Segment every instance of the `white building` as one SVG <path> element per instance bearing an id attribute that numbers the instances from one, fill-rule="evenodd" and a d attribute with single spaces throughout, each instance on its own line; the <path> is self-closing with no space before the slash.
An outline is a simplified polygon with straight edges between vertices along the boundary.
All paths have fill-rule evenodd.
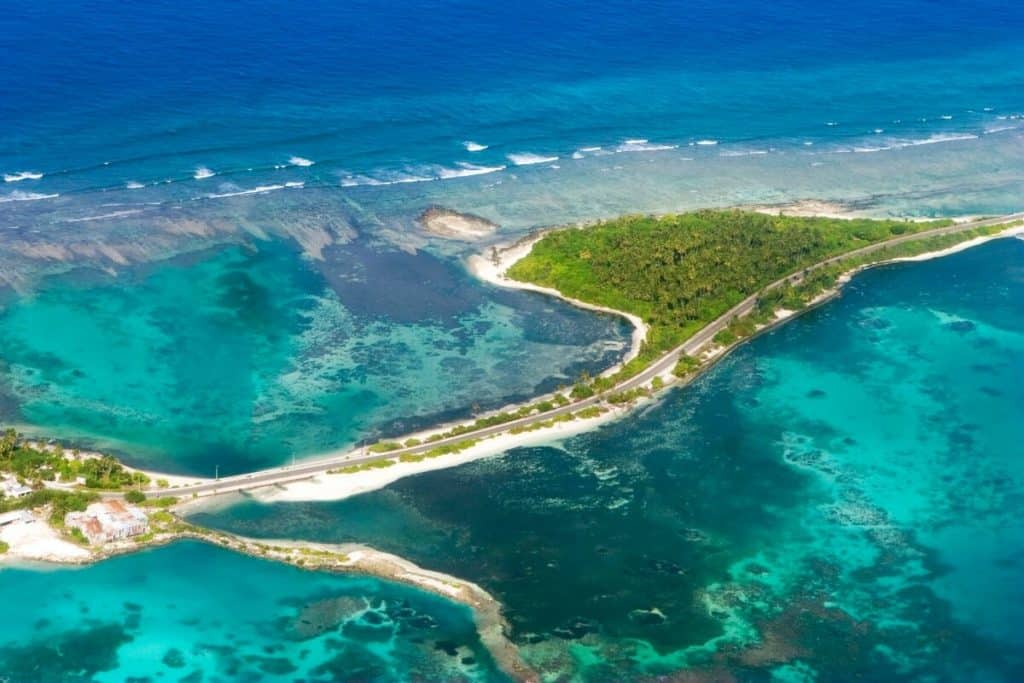
<path id="1" fill-rule="evenodd" d="M 148 529 L 148 517 L 142 510 L 115 499 L 108 499 L 88 506 L 84 512 L 69 512 L 65 518 L 65 525 L 69 528 L 78 528 L 91 543 L 103 543 L 127 538 L 145 533 Z"/>
<path id="2" fill-rule="evenodd" d="M 33 492 L 30 486 L 19 483 L 13 476 L 0 481 L 0 492 L 5 497 L 12 497 L 16 498 L 25 496 Z"/>
<path id="3" fill-rule="evenodd" d="M 35 522 L 35 517 L 27 510 L 15 510 L 6 513 L 0 514 L 0 527 L 5 527 L 14 524 L 27 524 Z"/>

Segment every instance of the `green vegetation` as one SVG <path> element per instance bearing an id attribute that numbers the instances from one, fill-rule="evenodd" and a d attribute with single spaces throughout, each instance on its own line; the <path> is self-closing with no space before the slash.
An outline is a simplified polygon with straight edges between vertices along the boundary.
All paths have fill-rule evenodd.
<path id="1" fill-rule="evenodd" d="M 758 310 L 748 318 L 736 320 L 714 338 L 724 346 L 755 333 L 759 325 L 770 322 L 776 308 L 801 309 L 816 294 L 834 285 L 838 274 L 865 263 L 942 248 L 980 234 L 991 234 L 1006 226 L 910 241 L 805 273 L 802 284 L 763 291 L 767 285 L 832 257 L 894 238 L 949 225 L 949 221 L 916 222 L 887 220 L 786 217 L 732 210 L 710 210 L 662 217 L 628 216 L 583 228 L 551 232 L 535 244 L 530 254 L 512 266 L 509 277 L 557 289 L 566 296 L 637 315 L 650 325 L 648 336 L 638 355 L 613 376 L 595 379 L 583 378 L 573 387 L 572 396 L 580 399 L 606 390 L 638 372 L 752 294 L 763 292 Z M 675 374 L 687 375 L 700 364 L 694 359 L 681 359 Z"/>
<path id="2" fill-rule="evenodd" d="M 381 469 L 389 467 L 395 464 L 395 460 L 389 459 L 387 460 L 377 460 L 335 469 L 328 470 L 326 474 L 349 474 L 376 469 Z"/>
<path id="3" fill-rule="evenodd" d="M 402 448 L 402 444 L 392 441 L 381 441 L 369 446 L 368 450 L 373 453 L 382 453 L 400 449 Z"/>
<path id="4" fill-rule="evenodd" d="M 683 378 L 697 370 L 701 364 L 699 360 L 686 354 L 682 354 L 679 359 L 673 371 L 673 373 L 676 377 Z"/>
<path id="5" fill-rule="evenodd" d="M 146 499 L 145 494 L 140 491 L 136 490 L 131 490 L 126 492 L 124 497 L 127 502 L 134 504 L 138 504 L 143 503 Z"/>
<path id="6" fill-rule="evenodd" d="M 93 492 L 80 490 L 72 491 L 44 488 L 18 498 L 0 498 L 0 513 L 21 509 L 32 509 L 44 506 L 51 505 L 50 523 L 58 527 L 63 526 L 64 517 L 70 511 L 84 511 L 89 504 L 99 500 L 99 496 Z"/>
<path id="7" fill-rule="evenodd" d="M 77 458 L 68 456 L 59 444 L 47 449 L 34 447 L 20 440 L 14 429 L 6 429 L 0 436 L 0 471 L 11 473 L 24 481 L 34 485 L 40 485 L 44 482 L 73 482 L 81 476 L 87 489 L 114 490 L 149 484 L 149 478 L 140 473 L 129 471 L 111 456 Z"/>
<path id="8" fill-rule="evenodd" d="M 179 499 L 174 496 L 160 496 L 162 497 L 146 498 L 138 503 L 140 506 L 150 508 L 167 508 L 171 507 L 177 503 Z"/>
<path id="9" fill-rule="evenodd" d="M 0 554 L 3 554 L 9 551 L 9 544 L 3 541 L 0 541 Z"/>

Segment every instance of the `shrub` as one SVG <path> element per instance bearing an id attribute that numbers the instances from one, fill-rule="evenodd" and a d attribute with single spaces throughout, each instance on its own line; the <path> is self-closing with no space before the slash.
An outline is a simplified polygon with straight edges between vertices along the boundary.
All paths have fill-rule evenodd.
<path id="1" fill-rule="evenodd" d="M 737 336 L 727 328 L 720 331 L 714 336 L 713 341 L 717 344 L 724 346 L 727 346 L 737 341 Z"/>
<path id="2" fill-rule="evenodd" d="M 143 503 L 146 499 L 145 494 L 140 491 L 136 490 L 132 490 L 125 493 L 125 500 L 130 503 L 134 504 L 138 504 Z"/>

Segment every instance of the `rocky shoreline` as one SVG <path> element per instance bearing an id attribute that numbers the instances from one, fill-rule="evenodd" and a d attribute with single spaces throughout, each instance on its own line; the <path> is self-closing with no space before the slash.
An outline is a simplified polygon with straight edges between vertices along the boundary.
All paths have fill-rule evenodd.
<path id="1" fill-rule="evenodd" d="M 323 544 L 292 540 L 255 539 L 196 526 L 175 517 L 171 530 L 163 530 L 143 537 L 107 543 L 97 547 L 87 547 L 67 541 L 62 542 L 78 551 L 33 555 L 27 555 L 15 547 L 0 557 L 0 563 L 24 561 L 50 564 L 85 566 L 116 557 L 167 545 L 182 540 L 195 540 L 254 557 L 291 565 L 306 570 L 361 574 L 411 586 L 440 596 L 470 608 L 481 641 L 491 654 L 499 668 L 514 680 L 533 683 L 540 679 L 521 657 L 518 649 L 508 636 L 509 626 L 502 613 L 502 605 L 481 587 L 471 582 L 438 572 L 425 569 L 406 559 L 359 544 Z M 46 522 L 39 519 L 38 524 L 57 534 Z"/>

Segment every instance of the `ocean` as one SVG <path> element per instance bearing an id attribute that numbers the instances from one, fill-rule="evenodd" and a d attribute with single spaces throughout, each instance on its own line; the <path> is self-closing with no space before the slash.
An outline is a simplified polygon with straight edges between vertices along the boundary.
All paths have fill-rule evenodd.
<path id="1" fill-rule="evenodd" d="M 462 416 L 565 384 L 612 362 L 628 338 L 614 320 L 592 321 L 550 301 L 499 293 L 464 274 L 463 258 L 540 226 L 639 212 L 820 199 L 875 215 L 957 215 L 1016 211 L 1024 182 L 1024 50 L 1016 36 L 1024 11 L 1006 3 L 901 2 L 866 7 L 841 3 L 647 3 L 641 13 L 625 3 L 519 3 L 508 9 L 473 3 L 335 3 L 236 5 L 156 2 L 139 7 L 104 2 L 19 7 L 0 16 L 0 47 L 8 58 L 0 85 L 0 149 L 0 343 L 8 350 L 0 370 L 0 417 L 24 429 L 116 451 L 136 464 L 195 474 L 253 469 Z M 435 204 L 480 215 L 499 227 L 476 242 L 453 241 L 426 232 L 415 219 Z M 74 334 L 46 335 L 54 326 L 75 328 Z M 220 348 L 202 363 L 196 349 Z M 111 368 L 106 345 L 122 360 Z"/>
<path id="2" fill-rule="evenodd" d="M 1024 376 L 1024 240 L 1004 239 L 944 259 L 875 269 L 853 279 L 840 298 L 742 346 L 694 383 L 615 423 L 549 446 L 514 449 L 499 457 L 401 480 L 383 490 L 339 502 L 262 504 L 247 500 L 193 516 L 192 521 L 249 535 L 363 542 L 479 584 L 502 602 L 525 658 L 545 674 L 587 681 L 644 680 L 685 670 L 695 680 L 792 681 L 1017 681 L 1024 675 L 1021 578 L 1024 536 L 1018 503 L 1024 495 L 1020 377 Z"/>
<path id="3" fill-rule="evenodd" d="M 616 362 L 630 337 L 623 321 L 574 309 L 547 298 L 485 286 L 466 271 L 465 258 L 540 227 L 640 212 L 817 200 L 872 216 L 994 215 L 1019 210 L 1024 183 L 1024 7 L 1004 2 L 608 2 L 200 3 L 92 1 L 11 5 L 0 20 L 0 423 L 114 452 L 134 464 L 189 474 L 243 472 L 454 419 L 549 390 Z M 1005 241 L 946 259 L 867 273 L 836 302 L 742 348 L 699 382 L 626 420 L 571 440 L 400 481 L 382 491 L 334 504 L 261 506 L 249 501 L 196 520 L 258 534 L 361 540 L 482 584 L 504 603 L 518 643 L 537 668 L 593 681 L 689 671 L 694 677 L 769 680 L 1019 680 L 1019 486 L 1020 241 Z M 333 680 L 355 670 L 372 681 L 493 676 L 455 606 L 383 584 L 294 572 L 191 543 L 75 571 L 0 570 L 0 589 L 17 625 L 0 637 L 0 675 L 47 660 L 46 680 L 124 680 L 162 674 L 226 679 L 241 669 L 265 680 Z M 343 647 L 329 637 L 275 651 L 284 621 L 316 593 L 364 598 L 388 637 L 359 622 Z M 465 242 L 429 233 L 417 218 L 432 205 L 475 214 L 496 224 L 493 232 Z M 210 586 L 177 622 L 167 605 L 181 565 L 211 567 Z M 402 600 L 444 622 L 442 647 L 401 627 Z M 219 595 L 248 573 L 265 579 L 265 601 Z M 242 658 L 220 657 L 233 633 L 245 633 Z M 70 644 L 72 657 L 54 660 L 46 643 Z"/>

